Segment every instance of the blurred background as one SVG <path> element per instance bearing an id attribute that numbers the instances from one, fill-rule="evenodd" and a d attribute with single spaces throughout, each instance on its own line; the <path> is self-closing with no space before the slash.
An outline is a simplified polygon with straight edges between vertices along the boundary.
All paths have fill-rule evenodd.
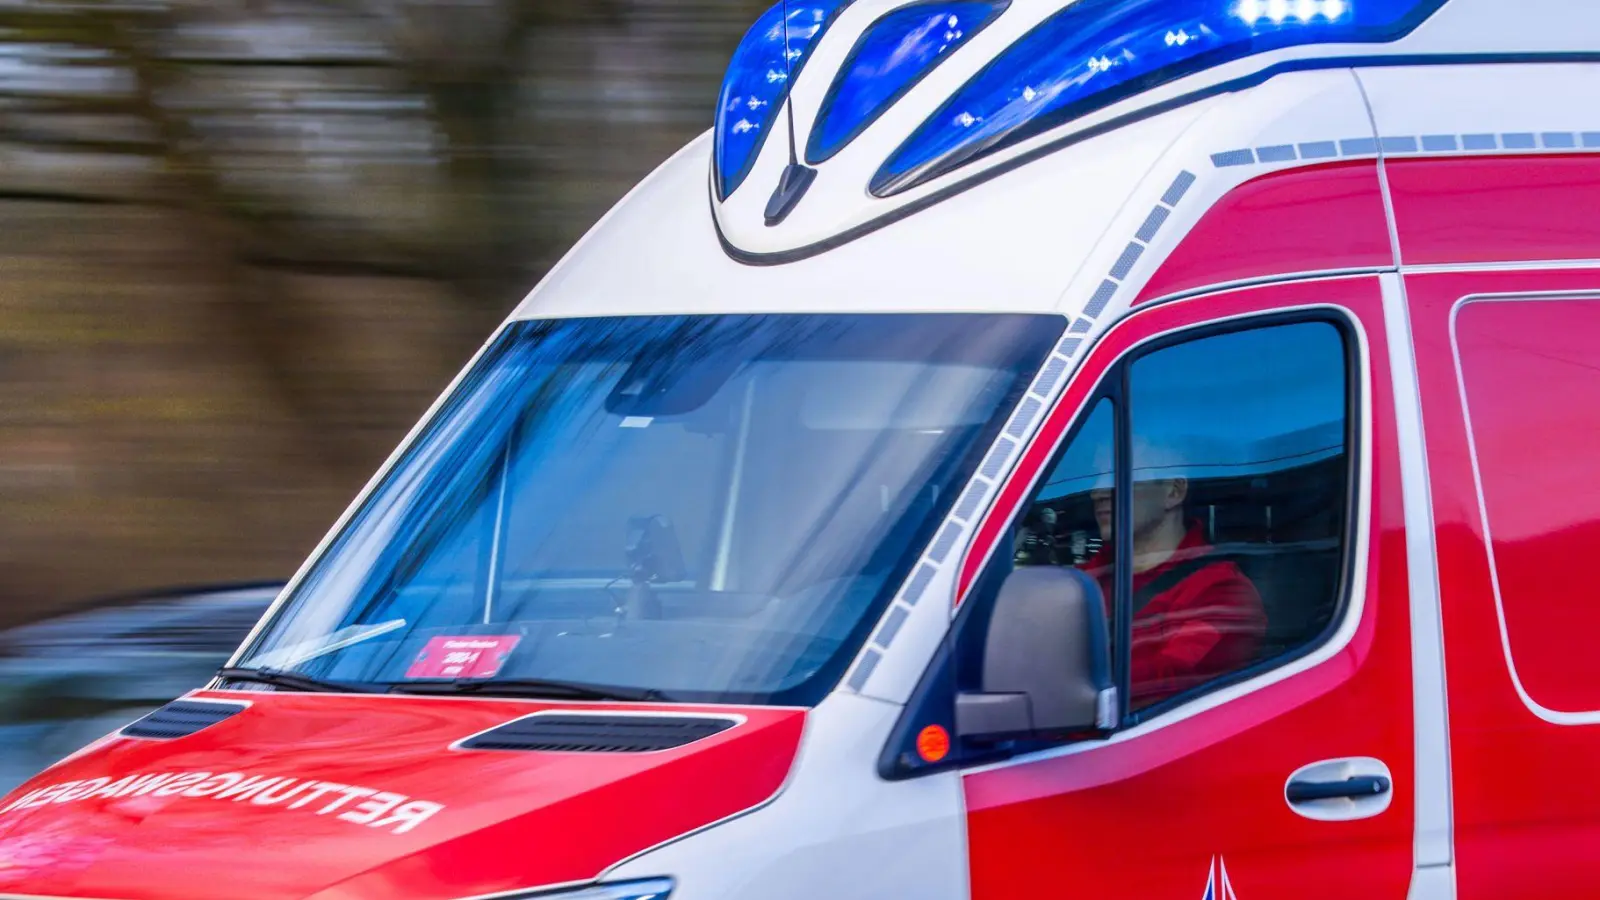
<path id="1" fill-rule="evenodd" d="M 222 662 L 350 500 L 478 345 L 560 256 L 626 189 L 710 123 L 723 67 L 763 0 L 0 0 L 0 790 L 202 681 Z"/>

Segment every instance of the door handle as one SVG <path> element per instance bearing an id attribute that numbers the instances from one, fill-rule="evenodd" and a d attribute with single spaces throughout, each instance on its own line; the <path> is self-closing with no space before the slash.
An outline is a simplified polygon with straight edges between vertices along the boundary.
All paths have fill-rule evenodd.
<path id="1" fill-rule="evenodd" d="M 1321 800 L 1346 798 L 1355 799 L 1370 798 L 1389 792 L 1392 786 L 1390 779 L 1383 776 L 1356 776 L 1337 781 L 1320 781 L 1300 780 L 1292 781 L 1287 785 L 1286 798 L 1292 805 Z"/>
<path id="2" fill-rule="evenodd" d="M 1327 760 L 1302 767 L 1287 778 L 1283 787 L 1285 804 L 1295 815 L 1317 821 L 1352 821 L 1380 815 L 1390 807 L 1396 794 L 1395 783 L 1388 767 L 1380 760 L 1368 757 Z"/>

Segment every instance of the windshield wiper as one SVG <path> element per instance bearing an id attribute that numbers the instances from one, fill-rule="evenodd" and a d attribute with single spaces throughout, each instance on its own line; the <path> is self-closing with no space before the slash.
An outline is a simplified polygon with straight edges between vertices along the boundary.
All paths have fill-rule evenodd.
<path id="1" fill-rule="evenodd" d="M 657 690 L 599 685 L 544 679 L 458 679 L 451 681 L 397 684 L 390 688 L 391 693 L 438 695 L 478 694 L 538 698 L 642 702 L 673 702 L 669 696 Z"/>
<path id="2" fill-rule="evenodd" d="M 310 660 L 379 637 L 407 625 L 406 619 L 395 619 L 375 624 L 350 626 L 320 638 L 304 641 L 251 658 L 258 669 L 271 669 L 277 671 L 293 667 Z"/>
<path id="3" fill-rule="evenodd" d="M 216 673 L 217 677 L 231 681 L 239 681 L 265 684 L 302 692 L 350 693 L 371 693 L 355 686 L 298 675 L 268 668 L 223 668 Z"/>

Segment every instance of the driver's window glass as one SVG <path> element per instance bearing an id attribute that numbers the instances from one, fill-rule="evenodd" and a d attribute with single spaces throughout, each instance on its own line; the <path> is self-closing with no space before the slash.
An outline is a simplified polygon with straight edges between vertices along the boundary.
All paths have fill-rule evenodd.
<path id="1" fill-rule="evenodd" d="M 1127 641 L 1129 707 L 1134 712 L 1207 688 L 1243 670 L 1303 649 L 1324 634 L 1337 609 L 1347 516 L 1349 467 L 1346 352 L 1342 331 L 1328 322 L 1302 322 L 1231 332 L 1166 346 L 1135 359 L 1128 368 L 1125 404 L 1130 418 L 1132 583 L 1123 587 L 1129 608 L 1119 617 L 1118 642 Z M 1019 540 L 1018 565 L 1076 565 L 1094 573 L 1109 598 L 1115 597 L 1112 562 L 1119 551 L 1104 514 L 1112 505 L 1110 404 L 1102 404 L 1074 441 L 1051 472 L 1023 519 L 1029 543 L 1047 546 L 1052 554 L 1030 554 Z"/>

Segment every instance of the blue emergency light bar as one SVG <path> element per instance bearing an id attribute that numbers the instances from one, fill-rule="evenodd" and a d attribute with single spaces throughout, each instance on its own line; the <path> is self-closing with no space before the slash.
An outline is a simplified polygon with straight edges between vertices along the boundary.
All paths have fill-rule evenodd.
<path id="1" fill-rule="evenodd" d="M 996 19 L 1009 6 L 1009 0 L 938 0 L 899 8 L 883 16 L 868 29 L 841 68 L 815 122 L 807 152 L 807 162 L 815 166 L 833 157 L 954 51 Z"/>
<path id="2" fill-rule="evenodd" d="M 871 181 L 870 192 L 879 197 L 891 196 L 1118 101 L 1185 76 L 1263 52 L 1304 45 L 1389 42 L 1402 38 L 1439 9 L 1447 0 L 1078 0 L 1036 26 L 963 86 L 892 155 Z"/>
<path id="3" fill-rule="evenodd" d="M 787 100 L 792 81 L 798 77 L 813 48 L 850 0 L 795 0 L 775 6 L 758 19 L 736 50 L 721 90 L 714 131 L 715 174 L 719 196 L 724 200 L 744 182 Z"/>

